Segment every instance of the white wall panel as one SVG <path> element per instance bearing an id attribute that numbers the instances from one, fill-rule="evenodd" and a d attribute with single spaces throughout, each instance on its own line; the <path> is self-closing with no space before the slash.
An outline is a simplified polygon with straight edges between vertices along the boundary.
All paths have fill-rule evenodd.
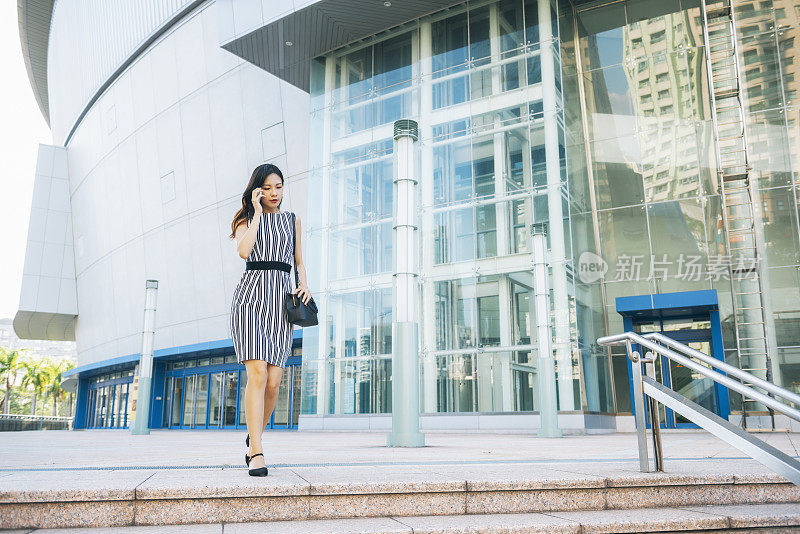
<path id="1" fill-rule="evenodd" d="M 220 283 L 223 276 L 222 263 L 221 238 L 219 228 L 217 224 L 217 211 L 213 209 L 208 209 L 189 219 L 189 234 L 186 238 L 189 242 L 192 267 L 191 273 L 193 277 L 191 290 L 195 296 L 195 305 L 194 312 L 196 318 L 213 316 L 225 310 L 224 286 Z M 227 335 L 222 338 L 230 337 Z"/>
<path id="2" fill-rule="evenodd" d="M 40 276 L 46 277 L 50 277 L 58 280 L 61 276 L 64 254 L 63 239 L 62 241 L 61 246 L 43 246 L 42 251 Z M 62 225 L 62 232 L 64 228 Z"/>
<path id="3" fill-rule="evenodd" d="M 71 205 L 69 193 L 67 150 L 63 148 L 47 145 L 39 145 L 27 241 L 19 306 L 14 322 L 15 331 L 19 337 L 27 339 L 42 339 L 65 340 L 71 339 L 77 307 L 72 238 L 68 233 L 71 229 Z"/>
<path id="4" fill-rule="evenodd" d="M 155 112 L 160 113 L 175 103 L 178 98 L 178 85 L 177 62 L 175 47 L 175 39 L 167 38 L 158 42 L 148 54 L 151 60 L 151 85 L 154 92 Z"/>
<path id="5" fill-rule="evenodd" d="M 100 97 L 77 128 L 69 144 L 69 166 L 73 211 L 74 258 L 81 315 L 77 323 L 79 365 L 139 352 L 145 279 L 159 280 L 156 320 L 155 350 L 229 338 L 228 323 L 232 293 L 244 270 L 244 262 L 237 254 L 234 240 L 228 238 L 231 221 L 254 166 L 266 162 L 261 131 L 273 125 L 276 138 L 284 139 L 280 155 L 270 160 L 282 167 L 287 183 L 283 208 L 295 210 L 304 218 L 307 157 L 306 143 L 308 96 L 292 88 L 286 92 L 276 78 L 219 47 L 216 4 L 210 3 L 173 26 L 156 44 L 133 62 Z M 284 113 L 291 114 L 291 124 L 286 126 Z"/>
<path id="6" fill-rule="evenodd" d="M 217 200 L 212 139 L 211 122 L 209 116 L 209 109 L 208 92 L 200 91 L 180 103 L 181 138 L 184 157 L 184 163 L 188 209 L 192 211 L 216 204 Z"/>
<path id="7" fill-rule="evenodd" d="M 156 117 L 157 142 L 156 151 L 158 163 L 158 170 L 159 186 L 161 190 L 161 198 L 162 220 L 166 223 L 187 215 L 186 185 L 183 156 L 182 133 L 180 122 L 180 115 L 178 107 L 173 107 Z M 172 173 L 166 184 L 161 180 L 166 177 Z"/>
<path id="8" fill-rule="evenodd" d="M 180 31 L 175 33 L 175 38 L 173 39 L 176 58 L 177 88 L 178 98 L 184 98 L 206 84 L 205 59 L 205 49 L 199 45 L 203 43 L 203 24 L 200 16 L 193 16 L 183 24 Z"/>
<path id="9" fill-rule="evenodd" d="M 83 109 L 95 93 L 118 67 L 144 42 L 162 25 L 168 21 L 192 0 L 89 0 L 56 0 L 53 10 L 48 50 L 48 86 L 52 128 L 54 140 L 63 143 L 70 130 Z"/>
<path id="10" fill-rule="evenodd" d="M 216 189 L 220 198 L 225 198 L 241 193 L 243 176 L 249 177 L 252 167 L 247 167 L 245 159 L 245 144 L 243 112 L 241 102 L 242 91 L 239 70 L 210 84 L 208 88 L 210 109 L 210 120 L 213 125 L 212 135 Z"/>
<path id="11" fill-rule="evenodd" d="M 34 241 L 43 242 L 45 233 L 47 209 L 39 207 L 32 207 L 28 232 L 28 239 Z"/>

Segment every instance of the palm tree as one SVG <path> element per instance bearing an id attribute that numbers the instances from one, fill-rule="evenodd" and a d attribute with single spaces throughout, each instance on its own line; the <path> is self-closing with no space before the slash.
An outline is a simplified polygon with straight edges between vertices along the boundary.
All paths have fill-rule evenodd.
<path id="1" fill-rule="evenodd" d="M 22 352 L 30 349 L 11 350 L 4 347 L 0 347 L 0 380 L 5 379 L 6 383 L 6 392 L 3 403 L 3 413 L 8 415 L 10 408 L 10 397 L 12 384 L 16 381 L 18 373 L 22 368 Z"/>
<path id="2" fill-rule="evenodd" d="M 36 404 L 38 395 L 43 391 L 50 380 L 49 373 L 42 360 L 26 360 L 21 363 L 25 373 L 22 378 L 22 382 L 23 386 L 32 386 L 34 391 L 31 407 L 31 415 L 36 415 Z"/>
<path id="3" fill-rule="evenodd" d="M 61 386 L 62 376 L 65 371 L 74 367 L 74 364 L 65 360 L 48 360 L 45 364 L 48 374 L 51 379 L 49 384 L 46 387 L 46 395 L 52 396 L 53 402 L 53 415 L 57 417 L 57 403 L 65 396 L 66 392 Z"/>

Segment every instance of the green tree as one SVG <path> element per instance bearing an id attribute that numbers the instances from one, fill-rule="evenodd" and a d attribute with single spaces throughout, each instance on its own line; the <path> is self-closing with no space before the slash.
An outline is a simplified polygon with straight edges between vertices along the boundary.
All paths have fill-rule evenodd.
<path id="1" fill-rule="evenodd" d="M 50 396 L 53 400 L 53 415 L 58 417 L 57 403 L 65 397 L 67 392 L 61 388 L 62 376 L 64 372 L 74 367 L 74 364 L 65 360 L 49 360 L 44 364 L 51 381 L 46 385 L 46 395 Z"/>
<path id="2" fill-rule="evenodd" d="M 10 400 L 12 385 L 16 381 L 19 371 L 23 369 L 22 362 L 22 352 L 29 349 L 11 350 L 4 347 L 0 347 L 0 380 L 5 380 L 6 384 L 6 390 L 3 402 L 3 413 L 8 414 L 11 407 Z"/>
<path id="3" fill-rule="evenodd" d="M 24 370 L 24 374 L 22 378 L 22 382 L 23 386 L 29 386 L 33 388 L 33 397 L 31 405 L 31 415 L 36 415 L 36 410 L 37 400 L 40 394 L 44 392 L 51 379 L 49 372 L 43 360 L 23 360 L 22 365 Z"/>

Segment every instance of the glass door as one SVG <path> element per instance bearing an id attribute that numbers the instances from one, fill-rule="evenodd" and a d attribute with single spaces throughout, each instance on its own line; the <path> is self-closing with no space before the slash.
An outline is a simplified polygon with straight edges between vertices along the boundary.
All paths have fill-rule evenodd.
<path id="1" fill-rule="evenodd" d="M 94 409 L 96 390 L 90 388 L 89 392 L 87 406 L 87 415 L 86 428 L 93 428 L 94 416 Z"/>
<path id="2" fill-rule="evenodd" d="M 171 399 L 172 399 L 170 410 L 171 414 L 170 419 L 170 427 L 180 427 L 181 422 L 183 395 L 183 377 L 172 377 Z"/>
<path id="3" fill-rule="evenodd" d="M 208 427 L 211 428 L 219 427 L 221 425 L 222 417 L 222 397 L 223 375 L 222 371 L 210 374 L 209 399 L 209 406 Z"/>
<path id="4" fill-rule="evenodd" d="M 287 428 L 289 420 L 290 398 L 291 371 L 291 367 L 287 367 L 283 373 L 279 387 L 278 395 L 272 419 L 272 428 L 278 427 Z"/>
<path id="5" fill-rule="evenodd" d="M 682 365 L 662 357 L 662 368 L 669 369 L 664 375 L 664 384 L 676 392 L 714 413 L 719 415 L 719 405 L 714 381 Z M 664 408 L 668 428 L 698 428 L 695 424 L 667 407 Z M 707 339 L 699 339 L 696 334 L 693 339 L 675 340 L 686 344 L 690 347 L 706 354 L 711 354 L 711 336 L 709 331 Z M 676 336 L 670 335 L 674 339 Z"/>
<path id="6" fill-rule="evenodd" d="M 181 427 L 184 428 L 189 428 L 193 427 L 194 419 L 195 391 L 195 383 L 196 375 L 189 375 L 184 378 L 184 400 L 183 417 Z"/>
<path id="7" fill-rule="evenodd" d="M 292 372 L 292 393 L 291 416 L 291 428 L 298 428 L 300 410 L 301 396 L 301 365 L 293 365 L 289 368 Z"/>
<path id="8" fill-rule="evenodd" d="M 196 388 L 197 392 L 196 396 L 194 418 L 194 428 L 200 427 L 204 428 L 207 427 L 208 405 L 208 395 L 209 375 L 207 374 L 197 375 Z"/>
<path id="9" fill-rule="evenodd" d="M 238 420 L 239 427 L 246 427 L 245 400 L 245 392 L 247 380 L 247 375 L 246 371 L 240 371 L 239 374 L 239 422 Z"/>
<path id="10" fill-rule="evenodd" d="M 237 394 L 238 394 L 238 373 L 234 371 L 230 371 L 225 374 L 224 393 L 223 427 L 235 428 L 236 424 Z"/>
<path id="11" fill-rule="evenodd" d="M 720 416 L 720 404 L 718 388 L 713 380 L 661 355 L 655 362 L 656 380 L 681 395 Z M 682 318 L 674 319 L 653 320 L 635 325 L 633 330 L 638 333 L 657 332 L 706 354 L 714 355 L 711 328 L 707 318 Z M 667 407 L 659 405 L 660 427 L 665 428 L 698 428 L 695 424 Z M 649 424 L 649 411 L 646 412 Z M 702 363 L 695 359 L 697 363 Z"/>

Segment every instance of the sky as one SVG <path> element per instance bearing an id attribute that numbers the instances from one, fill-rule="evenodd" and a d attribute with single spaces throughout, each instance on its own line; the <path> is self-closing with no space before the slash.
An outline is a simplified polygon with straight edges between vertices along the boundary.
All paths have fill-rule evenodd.
<path id="1" fill-rule="evenodd" d="M 0 173 L 0 318 L 13 318 L 18 307 L 29 221 L 31 201 L 38 148 L 39 143 L 52 144 L 51 132 L 36 102 L 28 77 L 21 50 L 18 25 L 17 2 L 0 1 L 0 70 L 3 74 L 3 83 L 0 87 Z"/>

